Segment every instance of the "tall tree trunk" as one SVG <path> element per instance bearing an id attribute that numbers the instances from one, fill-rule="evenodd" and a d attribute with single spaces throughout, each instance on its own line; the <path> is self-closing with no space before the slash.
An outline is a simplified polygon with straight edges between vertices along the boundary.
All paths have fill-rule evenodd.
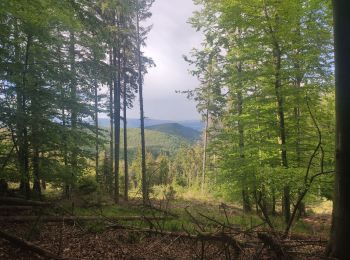
<path id="1" fill-rule="evenodd" d="M 269 33 L 271 37 L 272 43 L 272 53 L 273 57 L 274 77 L 275 81 L 274 84 L 277 103 L 277 114 L 279 126 L 279 143 L 281 147 L 281 164 L 283 168 L 288 168 L 287 154 L 286 143 L 285 118 L 284 111 L 284 100 L 282 92 L 281 71 L 281 63 L 282 55 L 281 50 L 276 34 L 277 29 L 274 29 L 269 22 Z M 291 216 L 290 205 L 290 188 L 287 184 L 283 189 L 282 208 L 285 219 L 285 223 L 289 224 L 289 220 Z M 266 4 L 264 6 L 264 11 L 267 21 L 271 21 L 269 16 Z M 275 20 L 277 26 L 280 21 L 278 13 L 275 16 Z"/>
<path id="2" fill-rule="evenodd" d="M 28 138 L 27 123 L 28 123 L 26 111 L 26 101 L 27 75 L 29 67 L 28 63 L 30 54 L 30 50 L 32 42 L 32 35 L 27 35 L 26 47 L 25 54 L 24 67 L 22 73 L 22 80 L 21 87 L 17 90 L 19 90 L 17 98 L 17 108 L 19 116 L 17 124 L 18 130 L 19 156 L 19 160 L 21 175 L 21 182 L 20 187 L 24 195 L 28 198 L 30 197 L 29 171 L 29 151 Z"/>
<path id="3" fill-rule="evenodd" d="M 115 144 L 114 151 L 114 179 L 115 183 L 114 192 L 114 197 L 115 203 L 119 203 L 119 170 L 120 148 L 120 110 L 121 106 L 120 101 L 121 79 L 121 64 L 120 43 L 120 39 L 118 38 L 117 46 L 113 46 L 113 61 L 114 69 L 118 70 L 114 74 L 114 128 L 115 126 L 114 133 L 114 146 Z M 117 25 L 119 29 L 119 21 L 117 21 Z"/>
<path id="4" fill-rule="evenodd" d="M 238 115 L 240 118 L 238 121 L 239 142 L 240 156 L 243 161 L 245 157 L 243 150 L 244 152 L 244 129 L 241 117 L 243 113 L 243 99 L 242 92 L 239 90 L 237 94 L 237 109 Z M 246 173 L 243 173 L 242 190 L 242 194 L 243 208 L 244 212 L 251 212 L 252 209 L 250 200 L 249 196 L 249 192 L 247 184 L 247 179 L 245 175 L 244 174 Z"/>
<path id="5" fill-rule="evenodd" d="M 38 144 L 37 146 L 36 144 L 33 150 L 33 173 L 34 177 L 33 188 L 34 193 L 37 197 L 41 197 L 41 193 L 40 174 L 40 156 Z"/>
<path id="6" fill-rule="evenodd" d="M 297 93 L 296 97 L 297 99 L 296 106 L 294 109 L 294 115 L 296 122 L 296 139 L 295 143 L 296 149 L 295 147 L 297 167 L 300 168 L 301 166 L 302 161 L 301 156 L 301 137 L 302 139 L 301 132 L 301 122 L 300 124 L 301 118 L 301 108 L 300 95 L 299 91 L 301 90 L 301 84 L 302 80 L 300 76 L 297 76 L 295 84 L 296 89 Z M 300 202 L 299 208 L 298 211 L 299 212 L 298 216 L 300 217 L 306 215 L 306 211 L 305 204 L 304 202 Z M 295 67 L 298 71 L 300 67 L 299 64 L 295 64 Z M 300 191 L 299 194 L 301 193 Z"/>
<path id="7" fill-rule="evenodd" d="M 123 119 L 124 126 L 123 124 L 124 134 L 124 167 L 125 181 L 125 185 L 124 194 L 125 200 L 128 200 L 128 187 L 129 183 L 128 164 L 128 151 L 127 132 L 127 114 L 126 87 L 126 83 L 124 83 L 124 95 L 123 100 L 124 98 L 123 111 L 123 115 L 124 121 Z"/>
<path id="8" fill-rule="evenodd" d="M 110 126 L 110 134 L 109 163 L 109 177 L 108 179 L 112 178 L 113 174 L 113 159 L 114 154 L 113 150 L 114 146 L 113 147 L 114 141 L 114 122 L 113 117 L 114 119 L 113 107 L 114 109 L 113 102 L 114 104 L 113 95 L 113 88 L 114 72 L 112 71 L 110 76 L 109 89 L 109 106 Z M 110 51 L 109 57 L 110 59 L 110 65 L 112 68 L 113 64 L 113 53 L 111 49 Z M 112 182 L 108 183 L 110 192 L 112 192 L 113 188 L 113 187 L 110 186 Z"/>
<path id="9" fill-rule="evenodd" d="M 39 94 L 36 88 L 39 86 L 35 86 L 33 90 L 33 94 L 31 102 L 32 120 L 32 135 L 31 144 L 33 148 L 33 157 L 32 161 L 33 169 L 33 178 L 34 176 L 33 184 L 33 188 L 34 194 L 38 197 L 42 196 L 41 195 L 40 174 L 40 155 L 39 151 L 40 143 L 40 117 Z"/>
<path id="10" fill-rule="evenodd" d="M 123 56 L 124 60 L 123 69 L 124 67 L 123 78 L 123 85 L 124 83 L 123 92 L 123 125 L 124 135 L 123 133 L 124 141 L 124 197 L 127 202 L 128 198 L 129 179 L 128 166 L 128 150 L 127 133 L 128 135 L 127 126 L 127 83 L 129 82 L 129 78 L 127 76 L 125 71 L 126 67 L 125 47 L 123 51 L 124 55 Z"/>
<path id="11" fill-rule="evenodd" d="M 68 158 L 67 143 L 66 130 L 67 132 L 66 125 L 67 125 L 66 120 L 65 108 L 63 105 L 62 109 L 61 114 L 62 112 L 62 125 L 64 130 L 64 134 L 62 138 L 63 142 L 63 155 L 64 165 L 67 170 L 68 164 Z M 69 199 L 70 197 L 70 182 L 66 180 L 64 191 L 64 195 L 66 199 Z M 64 100 L 65 97 L 64 88 L 62 91 L 61 95 Z"/>
<path id="12" fill-rule="evenodd" d="M 242 86 L 241 82 L 238 82 L 237 101 L 237 108 L 238 122 L 239 144 L 239 148 L 240 158 L 243 162 L 245 158 L 244 151 L 244 128 L 242 120 L 243 110 L 243 101 Z M 242 190 L 242 194 L 243 208 L 244 212 L 251 212 L 252 209 L 249 196 L 249 192 L 247 184 L 247 179 L 245 175 L 244 174 L 246 173 L 243 173 Z M 239 75 L 239 77 L 238 75 L 239 81 L 242 71 L 242 65 L 240 61 L 237 65 L 237 71 Z M 241 32 L 239 29 L 239 34 L 241 34 Z"/>
<path id="13" fill-rule="evenodd" d="M 286 143 L 285 120 L 284 109 L 284 100 L 282 92 L 281 75 L 281 54 L 279 45 L 275 42 L 275 47 L 273 51 L 274 58 L 275 74 L 275 89 L 277 101 L 277 112 L 279 124 L 279 140 L 281 147 L 281 163 L 284 168 L 288 168 L 287 154 Z M 283 189 L 283 212 L 284 210 L 285 223 L 289 223 L 290 215 L 291 215 L 290 208 L 290 188 L 287 184 Z"/>
<path id="14" fill-rule="evenodd" d="M 68 159 L 67 138 L 67 126 L 66 111 L 66 107 L 63 103 L 61 109 L 62 126 L 63 130 L 62 142 L 63 152 L 62 150 L 63 156 L 63 158 L 65 169 L 68 169 Z M 64 187 L 64 192 L 63 196 L 67 199 L 71 198 L 70 197 L 70 182 L 67 180 L 65 180 Z M 63 83 L 62 85 L 61 83 L 61 99 L 64 100 L 67 98 L 66 95 L 66 88 Z M 58 58 L 58 62 L 61 66 L 62 65 L 61 52 L 61 46 L 58 46 L 57 51 Z M 42 180 L 42 184 L 44 191 L 46 188 L 46 182 Z"/>
<path id="15" fill-rule="evenodd" d="M 350 209 L 349 205 L 350 197 L 350 167 L 349 163 L 350 153 L 350 137 L 349 133 L 350 127 L 350 75 L 349 71 L 350 65 L 350 1 L 346 0 L 333 0 L 335 24 L 335 49 L 336 107 L 336 172 L 334 194 L 334 201 L 332 221 L 332 226 L 330 238 L 330 243 L 328 252 L 330 256 L 343 260 L 350 259 L 349 241 L 350 227 Z"/>
<path id="16" fill-rule="evenodd" d="M 95 89 L 94 98 L 95 100 L 94 104 L 95 122 L 95 173 L 97 182 L 99 182 L 99 135 L 98 110 L 98 85 L 96 81 L 95 81 L 94 85 Z"/>
<path id="17" fill-rule="evenodd" d="M 209 120 L 209 109 L 206 110 L 205 125 L 204 133 L 203 146 L 202 169 L 201 188 L 201 192 L 204 193 L 205 180 L 206 174 L 207 155 L 208 138 Z M 209 108 L 209 103 L 208 106 Z"/>
<path id="18" fill-rule="evenodd" d="M 301 152 L 302 129 L 301 126 L 301 92 L 301 85 L 303 77 L 301 69 L 300 56 L 301 52 L 298 48 L 295 53 L 296 57 L 294 64 L 295 74 L 296 72 L 294 85 L 296 92 L 296 105 L 294 108 L 294 115 L 296 124 L 295 129 L 296 127 L 296 135 L 295 148 L 297 167 L 300 168 L 302 163 Z M 297 215 L 300 217 L 306 214 L 305 203 L 302 201 L 299 206 L 298 210 L 299 214 Z M 299 20 L 296 34 L 300 40 L 302 39 L 301 30 L 301 18 L 299 18 Z M 301 192 L 302 191 L 299 191 L 299 196 Z"/>
<path id="19" fill-rule="evenodd" d="M 73 32 L 70 32 L 69 55 L 70 69 L 72 78 L 71 79 L 71 84 L 70 86 L 72 106 L 71 111 L 71 128 L 73 133 L 77 131 L 77 125 L 78 115 L 76 106 L 77 100 L 77 85 L 76 81 L 75 52 L 75 36 Z M 71 157 L 71 168 L 72 166 L 71 173 L 71 178 L 69 182 L 70 183 L 68 191 L 68 198 L 69 196 L 70 198 L 74 183 L 74 176 L 76 173 L 78 165 L 78 157 L 76 144 L 73 141 L 73 145 Z"/>
<path id="20" fill-rule="evenodd" d="M 142 186 L 142 190 L 143 202 L 145 205 L 148 201 L 148 188 L 146 172 L 146 151 L 145 142 L 144 119 L 143 88 L 142 67 L 143 67 L 141 53 L 141 40 L 140 29 L 139 22 L 140 24 L 139 11 L 139 3 L 137 0 L 136 26 L 137 32 L 137 38 L 138 60 L 138 77 L 139 93 L 140 111 L 141 133 L 141 166 Z"/>

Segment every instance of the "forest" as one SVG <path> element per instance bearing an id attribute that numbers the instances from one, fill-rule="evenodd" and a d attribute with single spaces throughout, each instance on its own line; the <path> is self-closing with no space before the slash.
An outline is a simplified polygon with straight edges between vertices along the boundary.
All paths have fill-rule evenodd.
<path id="1" fill-rule="evenodd" d="M 147 123 L 145 101 L 147 75 L 157 64 L 145 51 L 152 24 L 153 0 L 0 0 L 0 259 L 350 259 L 349 241 L 350 227 L 350 167 L 348 161 L 350 154 L 350 1 L 344 0 L 187 0 L 196 6 L 191 17 L 183 17 L 201 36 L 201 44 L 182 56 L 189 73 L 199 84 L 188 90 L 177 90 L 174 94 L 195 103 L 202 123 L 167 121 L 151 124 Z M 135 126 L 129 113 L 137 108 L 139 117 Z"/>

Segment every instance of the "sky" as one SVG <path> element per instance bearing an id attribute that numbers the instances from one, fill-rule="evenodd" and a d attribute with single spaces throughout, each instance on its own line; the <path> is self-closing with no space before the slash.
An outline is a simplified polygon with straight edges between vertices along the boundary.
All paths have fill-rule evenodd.
<path id="1" fill-rule="evenodd" d="M 153 5 L 151 11 L 153 15 L 147 22 L 147 24 L 153 24 L 153 28 L 149 34 L 147 41 L 147 46 L 143 50 L 147 56 L 151 57 L 156 63 L 156 67 L 149 69 L 149 73 L 145 75 L 144 92 L 144 104 L 145 116 L 153 119 L 176 120 L 196 120 L 201 118 L 197 112 L 195 103 L 187 99 L 185 95 L 175 93 L 176 90 L 185 90 L 194 89 L 199 84 L 196 78 L 188 74 L 189 66 L 183 59 L 183 55 L 188 55 L 193 47 L 199 47 L 202 38 L 200 33 L 195 31 L 187 21 L 196 7 L 194 5 L 191 0 L 156 0 Z M 137 98 L 134 109 L 128 112 L 130 118 L 139 118 L 139 99 Z"/>

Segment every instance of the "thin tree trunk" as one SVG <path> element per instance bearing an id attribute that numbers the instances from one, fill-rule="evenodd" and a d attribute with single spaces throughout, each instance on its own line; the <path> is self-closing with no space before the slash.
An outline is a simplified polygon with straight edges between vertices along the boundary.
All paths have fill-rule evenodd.
<path id="1" fill-rule="evenodd" d="M 244 128 L 242 120 L 243 110 L 243 102 L 242 85 L 240 81 L 238 82 L 237 101 L 237 114 L 239 118 L 238 121 L 239 144 L 239 146 L 240 152 L 239 150 L 241 160 L 244 161 L 245 157 L 244 150 Z M 245 173 L 243 173 L 242 194 L 243 208 L 244 212 L 251 212 L 252 209 L 249 197 L 249 192 L 247 184 L 247 179 L 245 175 Z M 239 76 L 238 75 L 239 81 L 242 71 L 242 66 L 241 62 L 238 62 L 237 69 Z M 239 34 L 241 34 L 241 30 L 239 30 Z"/>
<path id="2" fill-rule="evenodd" d="M 333 257 L 343 260 L 350 259 L 349 241 L 350 227 L 350 209 L 349 205 L 350 197 L 350 168 L 349 164 L 350 152 L 350 137 L 349 133 L 350 125 L 350 75 L 349 71 L 350 65 L 350 1 L 346 0 L 333 0 L 335 27 L 335 63 L 336 95 L 336 170 L 334 194 L 333 200 L 334 204 L 333 208 L 332 225 L 328 254 Z"/>
<path id="3" fill-rule="evenodd" d="M 98 113 L 98 85 L 96 81 L 95 84 L 95 98 L 94 102 L 95 122 L 95 172 L 97 183 L 99 180 L 99 132 Z"/>
<path id="4" fill-rule="evenodd" d="M 205 180 L 206 174 L 207 153 L 208 136 L 209 120 L 209 109 L 207 109 L 206 113 L 204 135 L 203 153 L 202 164 L 202 169 L 201 188 L 201 192 L 204 193 Z"/>
<path id="5" fill-rule="evenodd" d="M 115 203 L 119 203 L 119 170 L 120 148 L 120 110 L 121 106 L 120 101 L 121 79 L 121 64 L 120 43 L 120 39 L 118 38 L 117 46 L 113 48 L 113 61 L 114 69 L 118 70 L 114 75 L 114 128 L 115 126 L 114 135 L 114 140 L 115 144 L 114 151 L 114 179 L 115 183 L 114 192 L 114 197 Z M 119 21 L 117 21 L 117 25 L 119 29 Z"/>
<path id="6" fill-rule="evenodd" d="M 65 132 L 62 138 L 63 142 L 63 155 L 64 165 L 67 170 L 68 165 L 68 161 L 67 146 L 67 141 L 66 132 Z M 70 195 L 70 182 L 66 181 L 65 185 L 64 194 L 65 198 L 69 199 Z M 67 131 L 66 126 L 66 120 L 65 109 L 63 106 L 61 111 L 62 115 L 62 123 L 64 131 Z M 65 96 L 63 88 L 62 91 L 61 95 L 64 100 L 64 98 Z"/>
<path id="7" fill-rule="evenodd" d="M 277 103 L 277 114 L 279 126 L 279 137 L 278 137 L 281 148 L 281 164 L 283 168 L 288 168 L 287 154 L 286 143 L 285 118 L 284 111 L 284 100 L 282 92 L 281 71 L 281 63 L 282 55 L 281 50 L 275 31 L 269 23 L 269 32 L 272 39 L 273 48 L 272 49 L 273 59 L 274 59 L 273 63 L 275 74 L 275 82 L 274 84 Z M 291 216 L 290 205 L 290 188 L 287 184 L 283 189 L 282 207 L 285 219 L 285 223 L 288 224 Z M 267 20 L 270 20 L 266 5 L 264 7 L 265 16 Z M 279 17 L 276 13 L 275 19 L 277 26 L 279 23 Z"/>
<path id="8" fill-rule="evenodd" d="M 29 152 L 28 137 L 27 126 L 26 103 L 26 94 L 27 82 L 28 64 L 32 39 L 32 35 L 27 35 L 26 49 L 25 53 L 24 68 L 22 72 L 22 83 L 19 91 L 20 95 L 17 98 L 17 105 L 19 109 L 19 120 L 22 122 L 18 122 L 19 140 L 19 155 L 21 174 L 21 190 L 28 199 L 30 196 L 29 171 Z"/>
<path id="9" fill-rule="evenodd" d="M 125 200 L 128 200 L 128 187 L 129 183 L 128 164 L 128 152 L 127 133 L 127 105 L 125 100 L 124 103 L 124 107 L 123 111 L 124 123 L 123 130 L 124 128 L 124 165 L 125 183 L 125 188 L 124 192 Z M 124 99 L 126 99 L 126 94 L 124 94 Z M 125 87 L 124 90 L 125 92 Z"/>
<path id="10" fill-rule="evenodd" d="M 23 134 L 24 122 L 25 114 L 22 105 L 22 101 L 24 93 L 23 82 L 18 81 L 16 84 L 16 133 L 18 149 L 17 156 L 18 154 L 18 168 L 21 176 L 20 185 L 21 190 L 25 195 L 25 177 L 24 164 L 23 153 L 24 149 L 23 140 Z M 21 52 L 20 54 L 19 39 L 18 41 L 19 35 L 18 24 L 17 19 L 15 19 L 14 25 L 14 29 L 15 51 L 15 61 L 18 68 L 20 68 L 21 61 L 20 60 Z M 18 71 L 18 74 L 23 73 L 23 71 Z M 14 146 L 17 143 L 13 140 Z"/>
<path id="11" fill-rule="evenodd" d="M 73 32 L 70 32 L 70 40 L 69 53 L 70 69 L 72 76 L 70 88 L 71 93 L 71 99 L 73 103 L 73 105 L 71 109 L 71 126 L 73 133 L 77 131 L 77 122 L 78 116 L 75 102 L 77 102 L 77 88 L 76 81 L 75 76 L 76 78 L 75 57 L 75 36 Z M 74 174 L 76 174 L 78 164 L 77 159 L 78 159 L 77 150 L 78 149 L 74 143 L 73 144 L 73 145 L 71 157 L 71 167 L 72 165 L 71 174 L 71 178 L 69 182 L 70 183 L 68 191 L 68 198 L 69 196 L 70 198 L 73 187 L 74 181 Z"/>
<path id="12" fill-rule="evenodd" d="M 66 108 L 64 104 L 62 104 L 61 110 L 61 114 L 63 130 L 62 142 L 63 144 L 63 159 L 65 168 L 68 169 L 68 162 L 67 135 L 67 131 L 66 112 Z M 65 180 L 64 188 L 64 192 L 63 196 L 67 199 L 69 199 L 70 195 L 70 188 L 69 181 Z M 61 99 L 64 100 L 66 99 L 66 92 L 65 94 L 66 89 L 63 83 L 61 86 Z M 58 58 L 58 62 L 61 66 L 62 63 L 61 56 L 61 46 L 58 46 L 57 51 Z M 42 184 L 42 186 L 45 191 L 46 188 L 46 183 L 43 179 Z"/>
<path id="13" fill-rule="evenodd" d="M 295 76 L 295 81 L 294 85 L 296 90 L 296 105 L 294 109 L 294 115 L 296 123 L 296 140 L 295 144 L 296 148 L 295 149 L 296 155 L 297 167 L 300 168 L 302 163 L 301 154 L 301 141 L 302 137 L 301 118 L 301 95 L 300 97 L 301 85 L 303 76 L 301 70 L 300 59 L 299 61 L 300 50 L 297 49 L 295 54 L 296 56 L 296 60 L 294 63 L 294 67 L 296 75 Z M 306 214 L 305 203 L 302 201 L 299 206 L 298 212 L 299 212 L 298 216 L 300 217 Z M 298 23 L 297 34 L 300 40 L 302 36 L 300 29 L 300 24 L 301 22 Z M 299 196 L 301 192 L 299 190 Z"/>
<path id="14" fill-rule="evenodd" d="M 124 49 L 124 67 L 124 71 L 123 76 L 124 80 L 123 97 L 123 125 L 124 135 L 123 133 L 124 141 L 124 197 L 127 202 L 128 198 L 129 178 L 128 169 L 128 152 L 127 131 L 127 85 L 128 81 L 129 81 L 125 72 L 126 65 L 125 63 L 126 59 L 125 54 L 125 47 Z"/>
<path id="15" fill-rule="evenodd" d="M 34 179 L 33 184 L 33 190 L 35 195 L 39 197 L 41 196 L 40 174 L 40 155 L 39 151 L 40 143 L 40 121 L 39 123 L 40 114 L 39 116 L 40 110 L 38 97 L 39 93 L 34 88 L 33 92 L 34 96 L 33 94 L 31 105 L 32 115 L 32 138 L 31 142 L 33 149 L 33 157 L 32 161 L 33 169 L 33 175 Z M 37 87 L 36 85 L 35 88 Z"/>
<path id="16" fill-rule="evenodd" d="M 279 124 L 279 139 L 281 147 L 281 163 L 284 168 L 288 168 L 287 154 L 286 143 L 285 120 L 284 109 L 284 103 L 283 94 L 281 93 L 282 89 L 281 80 L 281 54 L 280 49 L 277 43 L 275 43 L 275 47 L 273 53 L 274 57 L 275 75 L 275 89 L 277 101 L 277 112 Z M 285 221 L 285 223 L 289 223 L 290 215 L 291 215 L 290 208 L 290 188 L 287 184 L 283 189 L 283 206 Z"/>
<path id="17" fill-rule="evenodd" d="M 276 191 L 274 187 L 272 190 L 272 207 L 271 212 L 273 216 L 276 216 Z"/>
<path id="18" fill-rule="evenodd" d="M 33 152 L 33 171 L 34 179 L 33 186 L 33 190 L 36 196 L 40 197 L 41 195 L 40 175 L 40 168 L 39 164 L 40 157 L 38 145 L 35 145 Z"/>
<path id="19" fill-rule="evenodd" d="M 113 116 L 114 118 L 113 108 L 114 110 L 113 102 L 114 104 L 113 95 L 113 85 L 114 73 L 112 70 L 111 76 L 110 74 L 111 78 L 109 84 L 109 106 L 110 126 L 110 142 L 109 157 L 110 155 L 109 162 L 109 177 L 108 179 L 112 178 L 113 174 L 113 159 L 114 154 L 113 150 L 114 146 L 113 147 L 114 141 L 114 123 Z M 110 64 L 111 68 L 113 64 L 113 53 L 111 49 L 110 51 Z M 112 191 L 111 183 L 108 183 L 110 192 Z"/>
<path id="20" fill-rule="evenodd" d="M 140 22 L 139 15 L 139 4 L 138 0 L 137 1 L 136 26 L 137 28 L 137 38 L 138 60 L 138 76 L 139 94 L 140 110 L 141 132 L 141 166 L 142 186 L 142 190 L 143 202 L 145 205 L 148 201 L 148 188 L 146 172 L 146 153 L 145 140 L 144 121 L 144 117 L 143 86 L 142 69 L 141 46 L 141 39 L 139 23 Z"/>

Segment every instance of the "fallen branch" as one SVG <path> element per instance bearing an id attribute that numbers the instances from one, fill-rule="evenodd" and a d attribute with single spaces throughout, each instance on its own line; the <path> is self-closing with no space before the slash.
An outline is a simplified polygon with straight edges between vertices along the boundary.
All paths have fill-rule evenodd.
<path id="1" fill-rule="evenodd" d="M 8 205 L 3 205 L 5 206 L 0 206 L 0 212 L 7 211 L 18 211 L 33 210 L 33 206 L 24 206 Z"/>
<path id="2" fill-rule="evenodd" d="M 158 208 L 154 206 L 151 204 L 144 204 L 146 205 L 142 205 L 142 206 L 150 209 L 153 210 L 163 213 L 166 215 L 173 216 L 171 217 L 178 218 L 179 216 L 179 215 L 175 213 L 169 211 L 169 210 Z"/>
<path id="3" fill-rule="evenodd" d="M 108 227 L 111 227 L 109 228 L 127 230 L 131 231 L 144 233 L 155 234 L 171 237 L 180 238 L 185 238 L 193 240 L 208 241 L 222 242 L 226 243 L 230 245 L 236 250 L 239 252 L 241 252 L 244 246 L 242 243 L 231 237 L 227 234 L 222 232 L 216 233 L 199 233 L 196 235 L 191 234 L 183 232 L 176 232 L 160 231 L 153 229 L 135 228 L 135 227 L 120 225 L 113 225 Z"/>
<path id="4" fill-rule="evenodd" d="M 266 233 L 258 233 L 258 237 L 264 244 L 264 245 L 269 247 L 276 255 L 277 259 L 290 259 L 284 251 L 280 242 L 274 237 Z"/>
<path id="5" fill-rule="evenodd" d="M 145 218 L 141 216 L 128 216 L 112 217 L 107 220 L 104 218 L 100 216 L 66 216 L 62 217 L 58 216 L 44 216 L 42 217 L 41 217 L 40 221 L 44 222 L 48 222 L 77 221 L 102 221 L 106 222 L 117 221 L 136 221 L 145 220 Z M 36 216 L 0 216 L 0 222 L 29 222 L 36 221 L 38 217 Z M 167 218 L 162 217 L 148 217 L 148 219 L 153 220 L 163 220 Z"/>
<path id="6" fill-rule="evenodd" d="M 47 202 L 35 201 L 31 200 L 27 200 L 19 198 L 9 197 L 0 197 L 0 205 L 5 205 L 10 206 L 8 205 L 26 206 L 34 206 L 43 207 L 52 206 L 52 204 Z"/>
<path id="7" fill-rule="evenodd" d="M 223 243 L 231 246 L 235 253 L 235 258 L 239 258 L 238 257 L 241 253 L 243 250 L 244 245 L 237 240 L 231 237 L 224 233 L 207 234 L 203 234 L 201 233 L 197 235 L 197 238 L 202 241 L 219 241 Z"/>
<path id="8" fill-rule="evenodd" d="M 64 260 L 72 259 L 70 258 L 66 258 L 55 255 L 45 249 L 42 248 L 30 242 L 18 237 L 9 234 L 2 231 L 0 231 L 0 237 L 17 246 L 21 248 L 29 250 L 47 259 Z"/>

